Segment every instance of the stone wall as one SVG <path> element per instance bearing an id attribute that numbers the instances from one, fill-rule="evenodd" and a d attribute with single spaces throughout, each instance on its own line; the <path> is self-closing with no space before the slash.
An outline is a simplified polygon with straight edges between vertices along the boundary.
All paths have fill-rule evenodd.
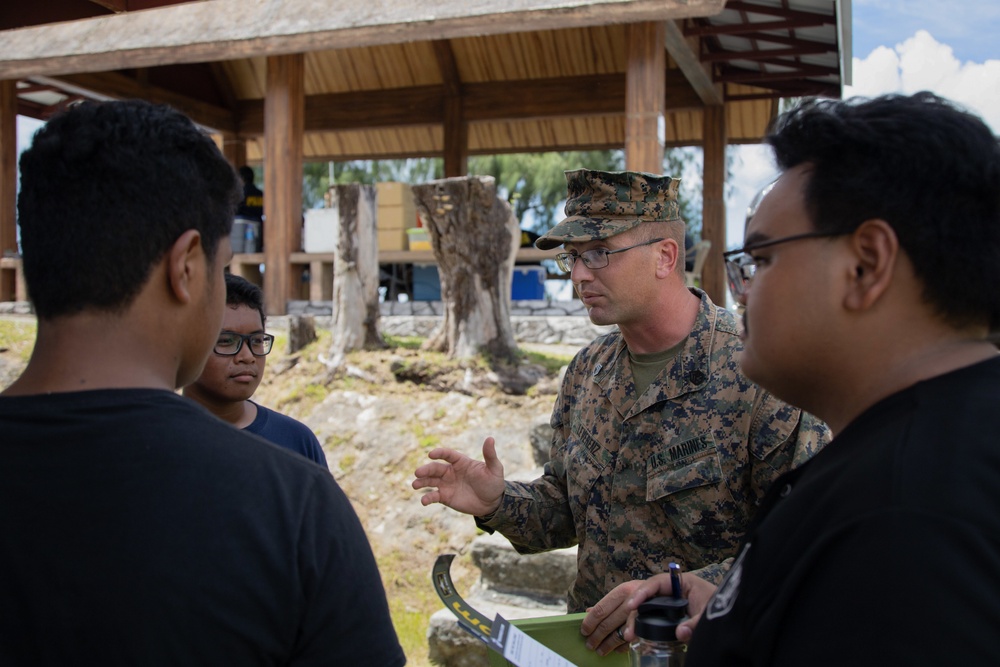
<path id="1" fill-rule="evenodd" d="M 599 335 L 613 330 L 615 326 L 598 326 L 591 323 L 584 307 L 579 301 L 561 302 L 539 301 L 514 301 L 511 309 L 512 315 L 511 320 L 517 342 L 522 343 L 557 344 L 581 346 L 589 342 Z M 380 326 L 381 333 L 390 335 L 428 337 L 438 325 L 443 314 L 442 302 L 432 301 L 382 303 Z M 290 301 L 289 306 L 289 316 L 308 314 L 314 315 L 317 329 L 328 328 L 331 320 L 331 302 Z M 284 328 L 287 319 L 277 316 L 268 319 L 270 327 Z"/>

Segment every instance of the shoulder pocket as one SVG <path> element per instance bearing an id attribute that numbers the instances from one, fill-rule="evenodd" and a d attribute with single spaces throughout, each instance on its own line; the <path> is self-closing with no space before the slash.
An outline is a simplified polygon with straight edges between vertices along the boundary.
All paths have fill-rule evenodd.
<path id="1" fill-rule="evenodd" d="M 750 434 L 750 452 L 759 460 L 767 460 L 773 451 L 788 441 L 793 435 L 799 423 L 801 413 L 799 409 L 785 403 L 776 398 L 768 392 L 764 392 L 762 400 L 755 413 Z"/>

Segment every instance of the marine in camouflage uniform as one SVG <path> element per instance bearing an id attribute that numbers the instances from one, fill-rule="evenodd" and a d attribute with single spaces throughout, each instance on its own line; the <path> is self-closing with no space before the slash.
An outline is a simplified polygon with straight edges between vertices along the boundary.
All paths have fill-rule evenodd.
<path id="1" fill-rule="evenodd" d="M 569 593 L 569 612 L 582 612 L 620 584 L 664 571 L 671 560 L 717 584 L 766 489 L 776 477 L 804 461 L 830 439 L 824 423 L 774 398 L 742 375 L 737 361 L 742 348 L 735 316 L 695 289 L 700 305 L 693 329 L 677 353 L 642 394 L 637 395 L 628 349 L 619 330 L 602 336 L 583 348 L 569 364 L 551 420 L 554 433 L 550 459 L 540 479 L 527 483 L 507 481 L 499 509 L 487 517 L 476 517 L 479 527 L 505 535 L 520 554 L 578 545 L 578 575 Z M 618 234 L 645 220 L 679 220 L 676 201 L 677 179 L 629 172 L 612 173 L 581 170 L 568 173 L 570 195 L 566 208 L 569 217 L 535 243 L 542 249 Z"/>

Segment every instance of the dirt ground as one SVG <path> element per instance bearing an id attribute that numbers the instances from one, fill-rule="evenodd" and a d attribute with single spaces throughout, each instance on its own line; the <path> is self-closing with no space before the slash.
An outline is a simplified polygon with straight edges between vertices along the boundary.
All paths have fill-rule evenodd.
<path id="1" fill-rule="evenodd" d="M 396 340 L 390 349 L 350 354 L 345 368 L 333 375 L 325 365 L 330 337 L 322 331 L 318 341 L 294 354 L 288 354 L 281 330 L 255 400 L 303 421 L 314 430 L 323 446 L 333 474 L 352 502 L 365 527 L 381 570 L 394 621 L 410 665 L 428 665 L 426 631 L 430 615 L 442 607 L 431 586 L 430 573 L 435 558 L 442 553 L 458 553 L 451 572 L 460 590 L 469 591 L 479 574 L 468 558 L 468 548 L 477 531 L 472 519 L 439 505 L 424 507 L 420 502 L 421 493 L 410 488 L 414 469 L 426 460 L 427 452 L 436 447 L 450 447 L 478 457 L 485 437 L 493 435 L 508 478 L 528 479 L 537 473 L 529 441 L 529 430 L 535 423 L 547 421 L 556 394 L 558 370 L 577 349 L 572 346 L 523 346 L 535 382 L 525 395 L 513 395 L 502 390 L 489 370 L 479 364 L 466 368 L 439 355 L 420 351 L 416 340 Z M 0 323 L 0 390 L 13 380 L 26 362 L 33 334 L 33 321 L 25 317 L 13 324 L 8 317 Z"/>

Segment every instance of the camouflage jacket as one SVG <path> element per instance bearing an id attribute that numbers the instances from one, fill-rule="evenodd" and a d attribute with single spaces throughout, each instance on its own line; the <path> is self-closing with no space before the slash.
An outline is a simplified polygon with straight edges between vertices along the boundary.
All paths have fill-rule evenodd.
<path id="1" fill-rule="evenodd" d="M 698 317 L 686 344 L 641 397 L 636 395 L 626 346 L 618 330 L 601 336 L 580 351 L 569 365 L 550 421 L 554 431 L 550 458 L 540 479 L 526 483 L 508 481 L 499 509 L 490 516 L 476 520 L 483 529 L 503 533 L 521 554 L 578 545 L 578 575 L 569 593 L 569 612 L 584 611 L 621 583 L 664 571 L 671 560 L 717 584 L 767 487 L 777 476 L 806 460 L 830 439 L 824 423 L 782 402 L 747 379 L 739 369 L 738 358 L 742 345 L 735 316 L 696 291 L 702 300 Z"/>

